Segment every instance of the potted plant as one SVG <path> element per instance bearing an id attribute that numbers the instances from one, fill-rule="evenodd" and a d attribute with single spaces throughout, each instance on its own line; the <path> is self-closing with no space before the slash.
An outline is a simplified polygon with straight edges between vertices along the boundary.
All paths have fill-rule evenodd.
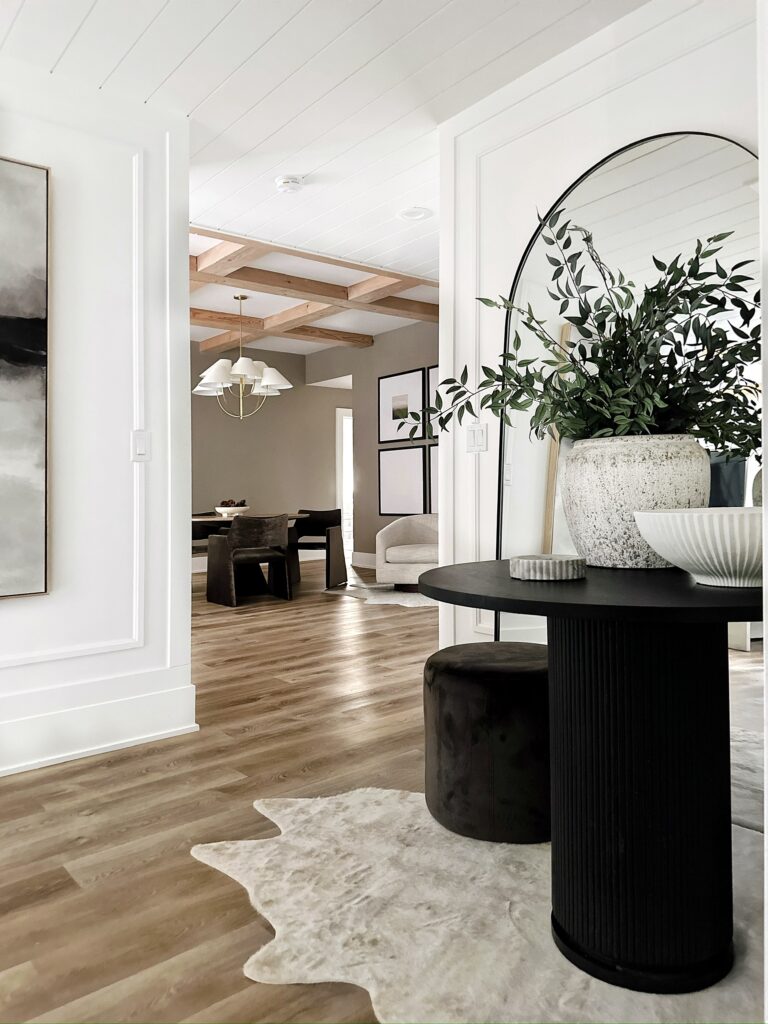
<path id="1" fill-rule="evenodd" d="M 521 337 L 518 330 L 497 367 L 482 367 L 482 380 L 470 388 L 468 369 L 440 384 L 434 405 L 410 416 L 412 437 L 425 419 L 428 435 L 487 409 L 511 427 L 511 411 L 529 411 L 532 434 L 573 441 L 562 474 L 564 512 L 576 547 L 592 566 L 655 567 L 667 564 L 642 540 L 633 519 L 634 510 L 706 506 L 711 475 L 705 446 L 733 457 L 758 451 L 761 441 L 759 387 L 747 374 L 747 368 L 760 359 L 759 292 L 752 292 L 753 278 L 742 270 L 752 261 L 743 260 L 726 270 L 716 257 L 730 231 L 699 240 L 687 261 L 680 254 L 667 264 L 653 257 L 660 278 L 641 290 L 602 261 L 590 232 L 566 219 L 561 208 L 542 223 L 542 236 L 552 270 L 548 295 L 558 306 L 558 317 L 572 326 L 572 340 L 563 345 L 531 307 L 517 306 L 513 299 L 478 299 L 485 305 L 517 313 L 522 327 L 542 343 L 541 355 L 521 359 Z"/>

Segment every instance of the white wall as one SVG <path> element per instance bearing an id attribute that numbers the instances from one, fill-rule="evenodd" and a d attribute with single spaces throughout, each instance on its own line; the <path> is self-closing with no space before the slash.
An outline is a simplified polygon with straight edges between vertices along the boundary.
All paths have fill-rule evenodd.
<path id="1" fill-rule="evenodd" d="M 441 127 L 441 240 L 440 351 L 441 377 L 451 375 L 466 363 L 475 375 L 482 364 L 493 364 L 503 345 L 503 314 L 477 304 L 475 296 L 506 294 L 523 251 L 536 226 L 536 210 L 546 210 L 573 180 L 613 150 L 656 133 L 691 130 L 723 134 L 756 151 L 758 134 L 755 0 L 655 0 L 484 100 Z M 495 558 L 498 445 L 498 421 L 488 415 L 490 442 L 488 453 L 467 456 L 461 431 L 440 443 L 441 562 L 461 562 Z M 492 614 L 441 605 L 441 644 L 492 639 Z"/>
<path id="2" fill-rule="evenodd" d="M 0 774 L 196 729 L 190 667 L 189 551 L 190 461 L 187 248 L 188 145 L 186 121 L 91 94 L 81 95 L 30 69 L 7 62 L 0 65 L 0 155 L 50 167 L 49 466 L 49 595 L 0 600 Z M 131 431 L 151 431 L 151 461 L 130 461 Z"/>

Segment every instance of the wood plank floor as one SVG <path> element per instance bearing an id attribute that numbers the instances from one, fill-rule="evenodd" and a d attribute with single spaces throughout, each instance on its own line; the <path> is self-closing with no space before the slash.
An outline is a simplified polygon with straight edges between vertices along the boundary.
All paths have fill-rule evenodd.
<path id="1" fill-rule="evenodd" d="M 421 672 L 424 660 L 437 646 L 437 614 L 434 609 L 368 605 L 352 598 L 322 594 L 322 562 L 305 564 L 300 594 L 291 605 L 269 599 L 235 610 L 206 604 L 199 575 L 193 587 L 193 659 L 200 733 L 0 779 L 0 1021 L 99 1022 L 155 1022 L 374 1021 L 369 998 L 363 990 L 339 984 L 280 987 L 252 983 L 241 974 L 244 961 L 273 934 L 236 883 L 192 859 L 188 849 L 196 843 L 267 837 L 277 830 L 250 807 L 255 797 L 325 795 L 364 785 L 422 790 Z M 761 654 L 733 657 L 732 682 L 759 700 Z"/>
<path id="2" fill-rule="evenodd" d="M 437 646 L 437 610 L 374 605 L 322 592 L 322 562 L 308 562 L 297 600 L 289 604 L 268 598 L 236 610 L 206 604 L 201 575 L 193 583 L 193 677 L 197 687 L 199 733 L 0 779 L 0 1021 L 148 1021 L 374 1021 L 368 994 L 356 987 L 337 984 L 283 987 L 254 984 L 242 976 L 243 963 L 273 934 L 237 884 L 191 858 L 189 848 L 196 843 L 265 837 L 278 831 L 250 806 L 255 797 L 325 795 L 364 785 L 422 790 L 421 672 L 424 660 Z"/>

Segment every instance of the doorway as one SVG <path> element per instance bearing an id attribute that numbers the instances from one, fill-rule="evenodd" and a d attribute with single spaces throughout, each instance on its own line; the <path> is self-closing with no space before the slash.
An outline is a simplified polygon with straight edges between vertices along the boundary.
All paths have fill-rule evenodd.
<path id="1" fill-rule="evenodd" d="M 345 552 L 351 555 L 354 539 L 354 518 L 353 514 L 354 492 L 353 411 L 348 408 L 336 408 L 336 497 L 337 505 L 342 511 L 342 533 Z"/>

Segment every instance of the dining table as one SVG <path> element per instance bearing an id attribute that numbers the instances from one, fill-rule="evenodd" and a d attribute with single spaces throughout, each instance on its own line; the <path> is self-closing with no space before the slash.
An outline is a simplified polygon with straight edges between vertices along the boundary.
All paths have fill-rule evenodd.
<path id="1" fill-rule="evenodd" d="M 554 943 L 571 962 L 595 978 L 630 989 L 660 993 L 695 991 L 713 984 L 729 972 L 733 963 L 728 623 L 762 620 L 762 588 L 702 587 L 681 569 L 587 569 L 585 579 L 564 581 L 527 581 L 511 578 L 508 559 L 442 566 L 423 573 L 418 590 L 434 600 L 467 607 L 546 616 L 547 624 L 551 778 L 551 925 Z"/>

